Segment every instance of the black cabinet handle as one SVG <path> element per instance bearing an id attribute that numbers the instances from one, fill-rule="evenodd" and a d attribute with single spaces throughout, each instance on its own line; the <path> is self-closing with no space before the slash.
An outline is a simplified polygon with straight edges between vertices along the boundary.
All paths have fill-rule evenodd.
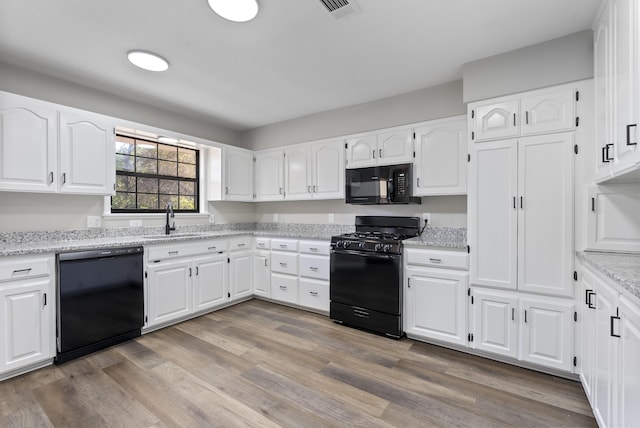
<path id="1" fill-rule="evenodd" d="M 614 146 L 612 145 L 614 144 L 606 144 L 606 145 L 602 147 L 602 162 L 605 163 L 609 163 L 609 162 L 614 159 L 610 157 L 609 152 L 610 147 Z"/>
<path id="2" fill-rule="evenodd" d="M 618 316 L 611 316 L 610 319 L 610 334 L 613 338 L 614 337 L 620 338 L 621 336 L 619 334 L 615 334 L 614 331 L 614 320 L 620 320 L 620 317 Z"/>
<path id="3" fill-rule="evenodd" d="M 523 198 L 521 195 L 520 200 L 520 208 L 523 209 Z"/>
<path id="4" fill-rule="evenodd" d="M 516 198 L 514 195 L 513 200 L 513 208 L 515 209 L 517 208 L 516 203 Z"/>
<path id="5" fill-rule="evenodd" d="M 524 310 L 524 322 L 527 323 L 527 310 Z"/>
<path id="6" fill-rule="evenodd" d="M 630 134 L 631 127 L 636 128 L 637 124 L 630 124 L 626 126 L 626 143 L 628 146 L 637 145 L 637 142 L 631 143 Z"/>
<path id="7" fill-rule="evenodd" d="M 596 309 L 596 308 L 591 299 L 592 296 L 595 296 L 596 293 L 590 290 L 588 290 L 587 300 L 587 304 L 588 308 L 592 309 Z"/>
<path id="8" fill-rule="evenodd" d="M 525 111 L 525 123 L 528 124 L 529 122 L 528 117 L 529 119 L 529 116 L 528 111 Z"/>
<path id="9" fill-rule="evenodd" d="M 513 116 L 513 125 L 516 126 L 516 113 L 514 113 Z"/>

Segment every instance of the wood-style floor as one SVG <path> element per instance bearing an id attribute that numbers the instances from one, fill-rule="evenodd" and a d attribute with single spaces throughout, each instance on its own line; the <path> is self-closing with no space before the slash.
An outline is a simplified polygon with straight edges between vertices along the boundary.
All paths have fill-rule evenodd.
<path id="1" fill-rule="evenodd" d="M 578 383 L 407 339 L 396 341 L 334 324 L 327 317 L 257 300 L 253 300 L 140 337 L 137 339 L 62 365 L 49 367 L 0 383 L 0 427 L 7 427 L 174 427 L 245 426 L 257 427 L 392 426 L 407 428 L 437 426 L 460 427 L 590 427 L 596 425 L 584 394 Z"/>

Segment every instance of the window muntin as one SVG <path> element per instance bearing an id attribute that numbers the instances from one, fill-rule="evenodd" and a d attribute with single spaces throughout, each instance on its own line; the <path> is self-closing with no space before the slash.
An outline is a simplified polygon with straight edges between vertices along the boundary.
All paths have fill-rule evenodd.
<path id="1" fill-rule="evenodd" d="M 199 212 L 198 202 L 199 176 L 199 150 L 166 144 L 116 133 L 116 193 L 111 198 L 111 213 L 146 213 L 163 212 L 170 201 L 175 212 Z"/>

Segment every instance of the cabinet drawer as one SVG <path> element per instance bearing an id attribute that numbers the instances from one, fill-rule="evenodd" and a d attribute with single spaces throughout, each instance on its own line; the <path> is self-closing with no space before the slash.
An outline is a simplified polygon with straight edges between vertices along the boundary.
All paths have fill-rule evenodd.
<path id="1" fill-rule="evenodd" d="M 293 276 L 274 273 L 271 274 L 271 299 L 297 304 L 298 300 L 298 278 Z"/>
<path id="2" fill-rule="evenodd" d="M 240 236 L 238 237 L 234 237 L 229 240 L 229 250 L 232 251 L 237 250 L 250 249 L 252 244 L 252 236 Z"/>
<path id="3" fill-rule="evenodd" d="M 255 239 L 255 248 L 260 249 L 269 249 L 270 247 L 270 238 L 260 238 L 260 237 Z"/>
<path id="4" fill-rule="evenodd" d="M 228 250 L 229 244 L 229 240 L 216 240 L 212 241 L 200 241 L 196 244 L 197 248 L 199 254 L 215 253 L 224 252 Z"/>
<path id="5" fill-rule="evenodd" d="M 150 261 L 157 260 L 162 260 L 175 258 L 189 256 L 201 253 L 202 249 L 198 243 L 194 243 L 180 244 L 175 244 L 144 247 Z"/>
<path id="6" fill-rule="evenodd" d="M 0 262 L 0 281 L 6 281 L 21 280 L 21 279 L 52 275 L 52 257 L 25 258 L 19 257 L 21 258 L 9 258 Z"/>
<path id="7" fill-rule="evenodd" d="M 276 252 L 272 252 L 271 257 L 271 271 L 295 275 L 299 274 L 298 273 L 298 254 L 290 253 Z"/>
<path id="8" fill-rule="evenodd" d="M 290 239 L 271 239 L 271 250 L 290 251 L 298 251 L 298 241 Z"/>
<path id="9" fill-rule="evenodd" d="M 302 278 L 299 281 L 299 305 L 325 311 L 329 311 L 329 282 Z"/>
<path id="10" fill-rule="evenodd" d="M 299 241 L 300 252 L 303 253 L 313 254 L 330 255 L 330 241 Z"/>
<path id="11" fill-rule="evenodd" d="M 301 276 L 319 279 L 329 280 L 329 272 L 330 260 L 328 256 L 320 256 L 301 254 L 299 260 L 299 274 Z"/>
<path id="12" fill-rule="evenodd" d="M 441 250 L 428 250 L 409 248 L 405 248 L 405 255 L 407 264 L 437 267 L 442 267 L 468 270 L 468 254 L 465 252 L 460 252 Z"/>

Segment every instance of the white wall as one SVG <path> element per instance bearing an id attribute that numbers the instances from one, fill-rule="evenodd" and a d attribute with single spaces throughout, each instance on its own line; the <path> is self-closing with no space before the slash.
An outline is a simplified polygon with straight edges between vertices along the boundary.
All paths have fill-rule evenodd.
<path id="1" fill-rule="evenodd" d="M 560 84 L 592 78 L 593 74 L 593 34 L 590 29 L 567 36 L 517 50 L 471 62 L 463 65 L 464 102 L 469 102 L 511 94 Z"/>

